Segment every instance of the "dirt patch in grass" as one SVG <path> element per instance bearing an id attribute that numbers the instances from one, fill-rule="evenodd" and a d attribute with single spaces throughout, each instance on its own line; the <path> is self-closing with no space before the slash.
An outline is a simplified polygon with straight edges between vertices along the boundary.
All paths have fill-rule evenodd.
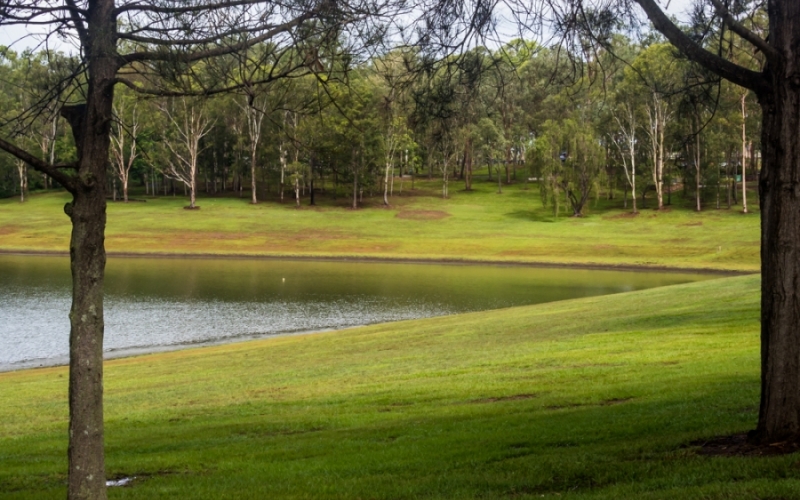
<path id="1" fill-rule="evenodd" d="M 450 216 L 450 214 L 444 211 L 428 210 L 404 210 L 397 213 L 396 218 L 415 220 L 438 220 L 446 218 Z"/>
<path id="2" fill-rule="evenodd" d="M 627 398 L 614 398 L 607 400 L 605 400 L 599 403 L 600 406 L 610 406 L 624 403 L 632 400 L 634 398 L 630 397 L 625 397 Z"/>
<path id="3" fill-rule="evenodd" d="M 13 225 L 8 225 L 4 226 L 0 226 L 0 235 L 6 235 L 18 232 L 19 230 L 19 226 Z"/>
<path id="4" fill-rule="evenodd" d="M 605 220 L 622 219 L 633 218 L 638 217 L 640 213 L 638 212 L 635 213 L 631 212 L 625 212 L 610 216 L 604 216 L 601 218 Z"/>
<path id="5" fill-rule="evenodd" d="M 621 404 L 632 400 L 635 398 L 629 397 L 624 398 L 614 398 L 606 400 L 601 401 L 597 403 L 570 403 L 562 405 L 555 405 L 544 407 L 548 410 L 555 410 L 576 408 L 580 407 L 589 406 L 611 406 Z"/>
<path id="6" fill-rule="evenodd" d="M 728 456 L 732 457 L 741 456 L 775 456 L 789 454 L 800 451 L 800 442 L 796 441 L 786 441 L 769 444 L 753 444 L 749 442 L 745 433 L 728 436 L 717 437 L 707 440 L 697 440 L 688 444 L 701 447 L 696 453 L 705 456 Z"/>
<path id="7" fill-rule="evenodd" d="M 684 227 L 697 226 L 701 226 L 703 225 L 703 221 L 694 221 L 696 222 L 691 222 L 680 224 L 680 226 Z"/>

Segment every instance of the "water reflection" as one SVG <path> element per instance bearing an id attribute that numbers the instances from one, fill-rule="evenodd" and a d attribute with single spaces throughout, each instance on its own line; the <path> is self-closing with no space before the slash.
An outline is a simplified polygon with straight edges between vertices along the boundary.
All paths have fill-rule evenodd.
<path id="1" fill-rule="evenodd" d="M 106 284 L 106 349 L 113 351 L 139 347 L 168 346 L 304 331 L 341 328 L 349 326 L 483 310 L 648 288 L 703 279 L 708 277 L 692 274 L 550 269 L 520 267 L 256 260 L 225 260 L 129 258 L 108 260 Z M 0 365 L 30 365 L 32 360 L 62 360 L 68 352 L 68 319 L 71 283 L 68 260 L 63 257 L 0 256 Z"/>

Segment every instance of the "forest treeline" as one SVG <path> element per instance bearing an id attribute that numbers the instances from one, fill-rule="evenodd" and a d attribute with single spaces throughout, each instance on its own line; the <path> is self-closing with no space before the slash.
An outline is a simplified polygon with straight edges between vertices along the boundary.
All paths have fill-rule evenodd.
<path id="1" fill-rule="evenodd" d="M 356 209 L 364 196 L 379 196 L 390 205 L 397 175 L 441 180 L 441 195 L 446 198 L 452 185 L 470 191 L 476 172 L 499 185 L 535 181 L 545 202 L 556 214 L 581 215 L 589 199 L 622 195 L 624 207 L 636 212 L 646 199 L 649 207 L 662 208 L 677 189 L 692 200 L 696 210 L 747 201 L 742 180 L 755 183 L 759 166 L 760 112 L 751 92 L 713 77 L 682 57 L 656 34 L 637 44 L 619 35 L 581 54 L 565 54 L 562 46 L 545 47 L 519 38 L 493 50 L 482 46 L 433 64 L 415 50 L 396 49 L 356 62 L 334 51 L 269 55 L 270 45 L 255 46 L 258 57 L 231 56 L 225 64 L 198 68 L 190 83 L 171 82 L 181 92 L 164 91 L 145 96 L 129 87 L 147 83 L 141 74 L 116 90 L 108 182 L 113 199 L 128 200 L 131 188 L 144 195 L 186 194 L 194 208 L 197 193 L 237 193 L 255 203 L 264 198 L 313 202 L 321 184 L 350 199 Z M 15 123 L 16 141 L 52 164 L 76 159 L 73 136 L 55 107 L 43 105 L 56 89 L 63 101 L 80 100 L 79 87 L 59 86 L 60 78 L 78 63 L 69 56 L 56 52 L 17 53 L 5 47 L 0 52 L 0 95 L 3 123 Z M 0 196 L 25 196 L 29 190 L 54 188 L 53 181 L 10 155 L 0 152 Z M 759 54 L 745 53 L 733 39 L 720 41 L 740 63 L 759 68 Z M 204 96 L 202 81 L 230 81 L 234 91 Z"/>

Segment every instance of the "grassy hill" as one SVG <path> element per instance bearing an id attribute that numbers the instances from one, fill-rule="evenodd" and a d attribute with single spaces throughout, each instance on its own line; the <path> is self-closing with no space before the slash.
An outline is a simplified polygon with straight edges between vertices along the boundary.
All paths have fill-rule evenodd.
<path id="1" fill-rule="evenodd" d="M 319 205 L 311 208 L 305 198 L 301 209 L 295 209 L 293 199 L 281 204 L 273 199 L 253 206 L 247 197 L 199 198 L 200 211 L 183 210 L 187 200 L 181 197 L 148 198 L 146 202 L 109 203 L 106 246 L 110 253 L 135 253 L 333 257 L 367 257 L 397 259 L 419 259 L 659 267 L 753 271 L 759 270 L 759 216 L 750 194 L 752 214 L 743 215 L 739 208 L 693 212 L 679 193 L 673 194 L 673 206 L 665 211 L 642 210 L 636 218 L 623 208 L 621 199 L 592 201 L 583 218 L 555 217 L 550 207 L 543 207 L 537 187 L 520 184 L 504 187 L 503 194 L 496 194 L 496 185 L 477 181 L 473 192 L 462 191 L 454 182 L 449 200 L 439 198 L 439 182 L 417 182 L 413 193 L 407 180 L 401 195 L 397 181 L 391 208 L 383 208 L 378 198 L 365 199 L 366 208 L 352 211 L 346 197 L 333 198 L 331 192 L 318 195 Z M 70 197 L 64 193 L 33 194 L 25 204 L 13 199 L 0 200 L 0 251 L 67 251 L 70 227 L 62 208 Z"/>
<path id="2" fill-rule="evenodd" d="M 555 303 L 151 355 L 107 362 L 106 384 L 106 432 L 108 472 L 111 477 L 136 477 L 129 487 L 110 488 L 110 498 L 376 498 L 613 498 L 678 499 L 799 498 L 800 458 L 793 455 L 770 458 L 698 456 L 695 441 L 749 430 L 756 422 L 759 387 L 758 323 L 758 277 L 745 276 Z M 48 368 L 0 374 L 0 498 L 56 498 L 64 495 L 66 463 L 66 368 Z"/>

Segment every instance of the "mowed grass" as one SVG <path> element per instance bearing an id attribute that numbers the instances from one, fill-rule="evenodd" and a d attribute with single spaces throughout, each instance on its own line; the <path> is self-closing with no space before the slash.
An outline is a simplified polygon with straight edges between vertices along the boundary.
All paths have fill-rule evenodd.
<path id="1" fill-rule="evenodd" d="M 589 203 L 583 218 L 571 218 L 564 209 L 557 219 L 549 207 L 543 207 L 536 183 L 507 185 L 499 195 L 495 184 L 477 180 L 473 192 L 464 192 L 458 182 L 451 183 L 451 199 L 440 199 L 440 181 L 418 181 L 413 192 L 407 179 L 401 195 L 397 179 L 391 208 L 381 207 L 379 197 L 365 199 L 365 209 L 349 210 L 350 201 L 343 189 L 335 201 L 330 190 L 318 196 L 319 205 L 311 208 L 306 197 L 300 209 L 294 209 L 294 200 L 276 201 L 274 192 L 265 202 L 251 206 L 247 192 L 244 197 L 199 197 L 200 211 L 183 210 L 187 202 L 182 196 L 150 198 L 145 202 L 109 202 L 106 247 L 111 253 L 140 253 L 382 258 L 632 266 L 759 271 L 759 218 L 756 193 L 750 193 L 751 214 L 742 215 L 740 207 L 696 213 L 688 206 L 692 203 L 674 192 L 672 207 L 665 211 L 643 210 L 636 218 L 623 208 L 621 197 Z M 0 251 L 68 251 L 70 224 L 62 209 L 70 197 L 63 193 L 33 194 L 25 204 L 13 199 L 0 200 Z"/>
<path id="2" fill-rule="evenodd" d="M 691 441 L 747 431 L 755 426 L 759 388 L 759 277 L 741 276 L 615 295 L 485 312 L 372 326 L 336 332 L 286 337 L 108 361 L 105 386 L 108 477 L 137 477 L 130 486 L 109 489 L 110 498 L 250 498 L 313 499 L 500 498 L 787 499 L 800 497 L 800 456 L 792 455 L 769 458 L 700 456 Z M 0 374 L 0 496 L 11 499 L 64 497 L 66 464 L 66 368 L 60 367 Z"/>

